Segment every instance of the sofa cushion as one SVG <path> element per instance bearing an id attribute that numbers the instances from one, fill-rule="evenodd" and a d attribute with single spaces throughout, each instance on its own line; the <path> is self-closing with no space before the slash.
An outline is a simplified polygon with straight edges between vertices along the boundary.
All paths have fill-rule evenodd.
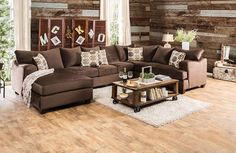
<path id="1" fill-rule="evenodd" d="M 66 69 L 69 70 L 72 72 L 77 74 L 78 75 L 84 75 L 90 77 L 98 77 L 98 70 L 97 68 L 89 67 L 76 66 L 72 66 L 74 67 L 70 67 Z"/>
<path id="2" fill-rule="evenodd" d="M 100 47 L 98 46 L 92 48 L 82 47 L 81 46 L 81 50 L 87 52 L 91 51 L 92 50 L 96 51 L 100 50 Z"/>
<path id="3" fill-rule="evenodd" d="M 123 62 L 128 60 L 128 47 L 134 47 L 132 45 L 126 46 L 115 45 L 116 48 L 121 62 L 122 60 Z"/>
<path id="4" fill-rule="evenodd" d="M 60 51 L 60 49 L 59 48 L 55 48 L 55 49 L 48 50 L 46 51 L 42 51 L 41 53 L 45 58 L 48 64 L 49 68 L 53 68 L 58 69 L 64 68 L 64 67 L 61 56 Z"/>
<path id="5" fill-rule="evenodd" d="M 143 55 L 144 61 L 149 62 L 151 62 L 153 57 L 155 54 L 158 47 L 158 45 L 153 45 L 151 46 L 144 46 L 143 49 Z"/>
<path id="6" fill-rule="evenodd" d="M 101 66 L 97 68 L 99 73 L 99 76 L 104 76 L 108 75 L 117 74 L 118 73 L 117 68 L 116 66 L 112 65 L 101 65 Z"/>
<path id="7" fill-rule="evenodd" d="M 73 48 L 60 48 L 62 59 L 63 63 L 65 68 L 73 66 L 79 66 L 81 63 L 81 49 L 80 47 L 77 47 Z"/>
<path id="8" fill-rule="evenodd" d="M 204 51 L 203 49 L 198 49 L 184 50 L 179 48 L 175 48 L 176 51 L 177 49 L 177 51 L 186 53 L 186 60 L 189 60 L 200 61 L 202 58 Z"/>
<path id="9" fill-rule="evenodd" d="M 155 62 L 163 64 L 168 64 L 169 62 L 170 57 L 172 52 L 174 49 L 175 48 L 165 48 L 161 46 L 159 46 L 155 54 L 152 59 L 153 62 Z"/>
<path id="10" fill-rule="evenodd" d="M 134 65 L 134 70 L 138 72 L 141 72 L 142 71 L 142 67 L 148 66 L 152 66 L 156 64 L 156 63 L 149 62 L 139 61 L 131 61 Z"/>
<path id="11" fill-rule="evenodd" d="M 100 48 L 106 50 L 107 58 L 109 63 L 114 62 L 120 61 L 119 60 L 119 56 L 115 46 L 113 45 L 111 46 L 102 47 Z"/>
<path id="12" fill-rule="evenodd" d="M 116 66 L 118 71 L 119 73 L 119 71 L 123 71 L 125 67 L 127 71 L 133 71 L 134 69 L 134 64 L 130 62 L 113 62 L 109 64 Z"/>
<path id="13" fill-rule="evenodd" d="M 33 59 L 33 57 L 38 55 L 39 53 L 43 55 L 45 58 L 48 64 L 49 68 L 56 68 L 54 69 L 64 68 L 64 67 L 61 56 L 59 48 L 54 48 L 56 49 L 53 49 L 45 51 L 15 51 L 17 62 L 20 64 L 34 64 Z"/>
<path id="14" fill-rule="evenodd" d="M 152 63 L 151 65 L 153 68 L 153 73 L 158 74 L 160 74 L 167 75 L 174 79 L 183 80 L 188 78 L 187 73 L 186 71 L 181 70 L 169 65 L 166 65 L 158 63 Z"/>
<path id="15" fill-rule="evenodd" d="M 81 89 L 88 88 L 92 88 L 93 84 L 93 80 L 90 78 L 86 76 L 81 76 L 83 75 L 78 76 L 77 74 L 73 73 L 70 72 L 63 69 L 59 69 L 61 70 L 54 70 L 56 71 L 52 74 L 46 76 L 40 77 L 42 78 L 37 79 L 33 85 L 32 90 L 36 93 L 42 96 L 45 96 L 63 92 Z"/>
<path id="16" fill-rule="evenodd" d="M 20 64 L 33 64 L 33 58 L 35 55 L 36 57 L 39 52 L 35 51 L 24 51 L 16 50 L 15 53 L 17 62 Z"/>

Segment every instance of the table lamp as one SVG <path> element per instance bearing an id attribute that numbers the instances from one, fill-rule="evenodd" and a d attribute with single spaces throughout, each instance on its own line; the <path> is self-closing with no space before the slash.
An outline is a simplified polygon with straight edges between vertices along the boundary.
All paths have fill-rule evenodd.
<path id="1" fill-rule="evenodd" d="M 174 42 L 173 35 L 174 34 L 171 34 L 167 33 L 169 34 L 164 34 L 162 40 L 163 42 L 167 42 L 166 43 L 164 46 L 164 48 L 171 48 L 171 44 L 170 46 L 169 42 Z"/>

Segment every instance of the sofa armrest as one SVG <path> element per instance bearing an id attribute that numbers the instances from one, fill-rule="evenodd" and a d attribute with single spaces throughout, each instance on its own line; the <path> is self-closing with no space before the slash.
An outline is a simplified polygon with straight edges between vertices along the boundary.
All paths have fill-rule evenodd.
<path id="1" fill-rule="evenodd" d="M 206 84 L 207 74 L 207 60 L 208 59 L 204 58 L 198 61 L 186 60 L 185 60 L 180 63 L 180 69 L 181 69 L 187 72 L 188 75 L 189 87 L 190 88 L 198 87 L 203 86 Z"/>
<path id="2" fill-rule="evenodd" d="M 37 71 L 37 67 L 35 65 L 31 64 L 18 64 L 18 62 L 17 61 L 13 61 L 12 65 L 11 76 L 11 82 L 13 90 L 19 94 L 21 94 L 22 86 L 23 81 L 26 76 L 36 71 Z"/>

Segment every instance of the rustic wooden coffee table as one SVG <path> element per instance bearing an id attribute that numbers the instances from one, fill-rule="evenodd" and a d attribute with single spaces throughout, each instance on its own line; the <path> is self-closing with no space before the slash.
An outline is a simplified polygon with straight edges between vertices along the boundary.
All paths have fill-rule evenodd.
<path id="1" fill-rule="evenodd" d="M 168 98 L 172 98 L 172 100 L 177 100 L 177 96 L 179 93 L 178 89 L 178 85 L 179 81 L 174 79 L 170 79 L 170 80 L 163 81 L 146 85 L 142 84 L 139 85 L 134 87 L 129 86 L 121 81 L 113 82 L 112 85 L 112 93 L 113 103 L 116 104 L 120 103 L 128 106 L 133 108 L 135 113 L 140 111 L 142 107 L 144 107 L 164 101 Z M 167 97 L 163 97 L 155 100 L 147 100 L 145 103 L 140 101 L 141 97 L 141 92 L 146 91 L 153 88 L 163 88 L 161 87 L 165 87 L 172 90 L 168 90 L 168 95 Z M 122 99 L 117 93 L 118 93 L 118 87 L 119 87 L 131 90 L 132 92 L 127 94 L 129 95 L 126 99 Z M 136 81 L 139 79 L 133 79 L 130 81 Z"/>

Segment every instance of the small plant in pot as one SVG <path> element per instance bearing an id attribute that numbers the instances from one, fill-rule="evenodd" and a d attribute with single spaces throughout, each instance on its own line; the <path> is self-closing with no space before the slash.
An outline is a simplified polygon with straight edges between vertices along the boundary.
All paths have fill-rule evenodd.
<path id="1" fill-rule="evenodd" d="M 140 73 L 140 78 L 139 78 L 141 82 L 148 83 L 156 82 L 155 81 L 155 74 L 153 73 Z"/>
<path id="2" fill-rule="evenodd" d="M 182 49 L 187 50 L 189 50 L 189 44 L 196 38 L 197 34 L 197 29 L 192 30 L 188 31 L 186 31 L 183 29 L 178 29 L 176 33 L 175 40 L 175 41 L 183 43 L 182 44 Z"/>

